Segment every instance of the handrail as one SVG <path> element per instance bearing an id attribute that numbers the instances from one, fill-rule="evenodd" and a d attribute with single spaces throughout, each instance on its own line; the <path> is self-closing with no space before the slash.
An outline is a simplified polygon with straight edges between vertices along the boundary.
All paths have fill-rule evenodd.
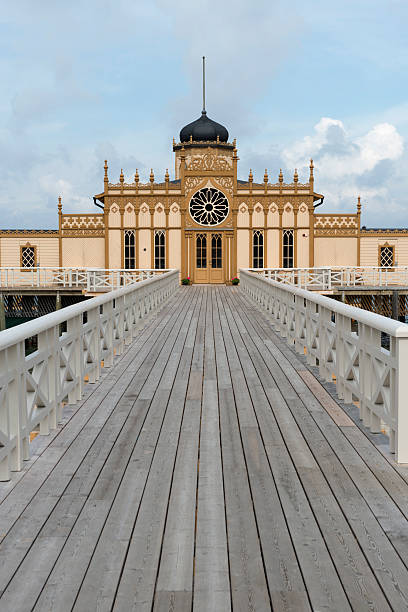
<path id="1" fill-rule="evenodd" d="M 346 403 L 358 400 L 361 420 L 373 432 L 380 432 L 385 425 L 389 432 L 391 452 L 395 452 L 397 462 L 408 464 L 408 325 L 377 314 L 356 308 L 292 285 L 266 278 L 247 269 L 240 269 L 241 286 L 271 317 L 273 326 L 300 354 L 305 355 L 309 365 L 319 365 L 320 376 L 331 383 L 335 378 L 337 395 Z M 381 347 L 382 333 L 388 334 L 390 339 L 390 350 Z M 352 322 L 357 322 L 357 331 L 353 331 Z"/>
<path id="2" fill-rule="evenodd" d="M 113 366 L 114 356 L 122 353 L 125 345 L 129 344 L 136 335 L 141 320 L 173 294 L 179 284 L 179 270 L 172 270 L 153 278 L 138 282 L 43 316 L 15 327 L 0 332 L 0 480 L 9 480 L 11 470 L 20 470 L 24 459 L 29 459 L 30 433 L 39 426 L 40 434 L 48 434 L 51 427 L 55 428 L 62 415 L 62 403 L 75 404 L 82 396 L 85 376 L 92 384 L 99 379 L 101 368 Z M 25 340 L 37 335 L 38 349 L 30 355 L 25 355 Z M 66 331 L 61 333 L 61 324 L 66 324 Z"/>
<path id="3" fill-rule="evenodd" d="M 170 270 L 167 269 L 115 269 L 93 268 L 43 267 L 26 268 L 18 267 L 0 267 L 0 288 L 12 289 L 17 288 L 75 288 L 94 293 L 113 289 L 160 275 Z"/>
<path id="4" fill-rule="evenodd" d="M 379 287 L 408 287 L 408 266 L 388 267 L 358 266 L 328 266 L 326 267 L 300 268 L 251 268 L 250 270 L 272 280 L 297 285 L 310 290 L 330 291 L 334 289 L 344 288 Z"/>

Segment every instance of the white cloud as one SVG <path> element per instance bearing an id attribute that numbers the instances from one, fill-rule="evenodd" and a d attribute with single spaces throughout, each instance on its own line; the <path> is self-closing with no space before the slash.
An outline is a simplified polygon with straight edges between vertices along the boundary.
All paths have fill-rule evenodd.
<path id="1" fill-rule="evenodd" d="M 346 175 L 361 175 L 374 169 L 379 162 L 385 160 L 396 160 L 400 158 L 403 152 L 403 139 L 394 126 L 388 123 L 377 124 L 362 136 L 355 136 L 348 134 L 341 120 L 324 117 L 314 126 L 314 133 L 288 147 L 283 150 L 283 158 L 287 166 L 306 167 L 311 157 L 318 161 L 319 167 L 322 174 L 329 175 L 333 178 L 340 178 Z"/>
<path id="2" fill-rule="evenodd" d="M 404 151 L 404 141 L 395 126 L 389 123 L 378 123 L 363 134 L 350 133 L 341 120 L 324 117 L 314 127 L 313 133 L 285 148 L 282 152 L 283 164 L 288 168 L 297 167 L 305 173 L 311 157 L 315 163 L 316 189 L 325 195 L 327 211 L 336 210 L 352 211 L 358 194 L 362 196 L 367 214 L 367 223 L 373 225 L 370 216 L 376 214 L 379 220 L 384 214 L 401 214 L 405 209 L 405 203 L 395 192 L 395 183 L 394 176 L 402 162 Z M 383 224 L 390 220 L 383 216 Z M 397 185 L 401 190 L 401 182 Z"/>

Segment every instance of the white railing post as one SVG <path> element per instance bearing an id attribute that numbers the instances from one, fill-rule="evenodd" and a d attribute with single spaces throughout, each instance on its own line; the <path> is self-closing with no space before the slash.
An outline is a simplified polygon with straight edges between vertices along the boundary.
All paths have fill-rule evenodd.
<path id="1" fill-rule="evenodd" d="M 24 373 L 25 351 L 25 341 L 16 344 L 7 350 L 7 367 L 12 374 L 12 378 L 8 386 L 8 404 L 9 408 L 8 413 L 10 438 L 16 440 L 15 446 L 10 453 L 9 470 L 14 471 L 20 471 L 22 468 L 22 463 L 24 459 L 24 450 L 27 445 L 27 441 L 22 433 L 22 425 L 26 411 L 27 401 L 27 393 Z"/>
<path id="2" fill-rule="evenodd" d="M 397 423 L 394 443 L 395 447 L 396 460 L 400 463 L 408 463 L 408 369 L 408 338 L 396 336 L 396 366 L 393 375 L 395 378 L 395 388 L 393 421 Z"/>
<path id="3" fill-rule="evenodd" d="M 67 321 L 67 333 L 70 337 L 71 343 L 72 343 L 70 365 L 73 372 L 74 380 L 73 389 L 69 392 L 68 397 L 69 404 L 74 404 L 81 399 L 83 386 L 83 351 L 84 353 L 83 342 L 84 342 L 82 333 L 83 323 L 83 316 L 82 313 Z"/>
<path id="4" fill-rule="evenodd" d="M 110 367 L 113 365 L 114 355 L 114 334 L 113 311 L 113 300 L 111 300 L 103 305 L 103 314 L 104 324 L 103 329 L 104 349 L 103 353 L 104 367 Z"/>
<path id="5" fill-rule="evenodd" d="M 88 355 L 88 363 L 94 364 L 89 373 L 89 383 L 95 383 L 98 379 L 99 381 L 101 364 L 101 340 L 100 317 L 100 307 L 99 306 L 88 311 L 88 321 L 86 327 L 90 329 L 85 329 L 85 334 L 84 341 L 87 342 L 87 350 L 86 354 Z M 86 336 L 88 333 L 90 337 L 87 340 Z M 85 369 L 86 364 L 84 364 Z"/>
<path id="6" fill-rule="evenodd" d="M 40 435 L 48 435 L 50 430 L 56 428 L 57 424 L 56 385 L 56 377 L 55 340 L 54 336 L 56 327 L 53 327 L 40 333 L 37 338 L 38 346 L 38 352 L 44 355 L 43 360 L 40 367 L 44 370 L 38 383 L 38 388 L 45 400 L 40 404 L 37 399 L 37 405 L 29 407 L 32 411 L 36 410 L 44 413 L 40 420 Z M 33 415 L 29 412 L 27 416 L 28 433 L 36 425 L 31 426 L 31 419 Z M 33 375 L 35 370 L 39 366 L 34 366 Z"/>

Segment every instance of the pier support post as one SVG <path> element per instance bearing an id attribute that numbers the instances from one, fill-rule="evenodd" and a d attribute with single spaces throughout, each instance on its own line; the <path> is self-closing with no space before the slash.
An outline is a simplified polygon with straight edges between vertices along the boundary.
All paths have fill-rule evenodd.
<path id="1" fill-rule="evenodd" d="M 392 318 L 396 320 L 400 319 L 399 318 L 399 292 L 397 291 L 393 291 L 392 294 Z"/>
<path id="2" fill-rule="evenodd" d="M 4 300 L 4 296 L 0 293 L 0 331 L 2 331 L 6 329 L 5 310 Z"/>
<path id="3" fill-rule="evenodd" d="M 60 310 L 61 308 L 61 296 L 58 291 L 56 295 L 56 311 Z"/>

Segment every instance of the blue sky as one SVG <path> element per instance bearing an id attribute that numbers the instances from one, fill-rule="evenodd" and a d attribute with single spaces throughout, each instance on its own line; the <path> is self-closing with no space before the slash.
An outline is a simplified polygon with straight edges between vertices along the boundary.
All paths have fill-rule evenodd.
<path id="1" fill-rule="evenodd" d="M 110 179 L 117 182 L 121 167 L 129 181 L 138 167 L 141 179 L 147 179 L 151 166 L 161 180 L 167 167 L 173 172 L 172 140 L 183 126 L 199 116 L 201 108 L 201 55 L 207 55 L 207 115 L 225 125 L 238 144 L 240 178 L 246 178 L 251 167 L 256 180 L 262 180 L 265 167 L 274 181 L 282 167 L 286 180 L 291 181 L 295 166 L 306 181 L 308 158 L 315 158 L 315 189 L 325 195 L 324 212 L 354 212 L 357 195 L 362 196 L 364 225 L 381 227 L 408 226 L 408 156 L 405 144 L 408 136 L 407 53 L 406 30 L 408 3 L 404 0 L 291 1 L 206 0 L 170 2 L 166 0 L 97 0 L 62 2 L 47 0 L 21 0 L 3 5 L 0 17 L 0 181 L 0 227 L 55 228 L 57 196 L 62 195 L 65 212 L 94 212 L 92 196 L 103 189 L 103 159 L 108 158 Z"/>

